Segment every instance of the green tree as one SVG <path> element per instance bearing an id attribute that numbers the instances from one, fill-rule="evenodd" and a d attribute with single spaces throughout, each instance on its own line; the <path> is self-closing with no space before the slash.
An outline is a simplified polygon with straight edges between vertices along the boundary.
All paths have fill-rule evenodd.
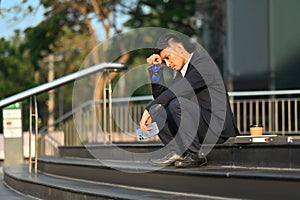
<path id="1" fill-rule="evenodd" d="M 137 0 L 136 5 L 127 13 L 130 15 L 130 19 L 125 24 L 126 27 L 136 28 L 145 26 L 150 27 L 161 27 L 175 30 L 194 38 L 207 50 L 221 68 L 223 64 L 223 40 L 225 35 L 224 24 L 224 9 L 226 5 L 226 0 L 178 0 L 174 1 L 168 0 L 161 1 L 155 0 Z"/>
<path id="2" fill-rule="evenodd" d="M 0 39 L 0 91 L 1 91 L 0 95 L 0 99 L 2 99 L 9 96 L 22 91 L 31 87 L 35 84 L 34 79 L 30 75 L 34 74 L 34 70 L 31 63 L 27 59 L 28 55 L 26 55 L 26 52 L 22 52 L 19 48 L 21 42 L 18 33 L 11 42 L 7 41 L 3 38 Z"/>
<path id="3" fill-rule="evenodd" d="M 132 28 L 145 27 L 143 26 L 150 27 L 152 26 L 157 27 L 161 27 L 176 30 L 185 34 L 189 36 L 199 36 L 201 29 L 197 29 L 194 25 L 191 19 L 195 15 L 196 9 L 196 0 L 181 0 L 173 1 L 169 0 L 165 1 L 149 0 L 138 0 L 136 5 L 129 13 L 131 17 L 124 25 Z"/>
<path id="4" fill-rule="evenodd" d="M 11 38 L 11 41 L 8 41 L 3 38 L 0 39 L 0 91 L 1 91 L 0 95 L 0 99 L 7 97 L 25 90 L 32 87 L 36 84 L 33 77 L 35 72 L 34 68 L 28 58 L 27 52 L 20 51 L 20 46 L 22 42 L 19 32 L 16 32 L 15 36 Z M 28 118 L 24 118 L 23 123 L 23 127 L 28 127 Z M 28 108 L 28 104 L 27 100 L 22 102 L 24 108 Z M 24 109 L 23 116 L 28 116 L 28 109 Z M 2 130 L 2 123 L 0 123 L 0 130 Z M 0 121 L 2 121 L 2 115 L 0 115 Z"/>
<path id="5" fill-rule="evenodd" d="M 35 27 L 26 29 L 24 42 L 21 46 L 21 50 L 24 52 L 28 52 L 30 62 L 35 66 L 36 74 L 35 78 L 40 85 L 48 81 L 49 65 L 49 60 L 47 60 L 49 55 L 53 55 L 62 57 L 54 63 L 55 77 L 60 77 L 74 72 L 79 69 L 84 58 L 90 51 L 92 46 L 89 38 L 83 28 L 80 29 L 74 27 L 79 26 L 85 27 L 82 22 L 74 21 L 70 19 L 66 20 L 67 16 L 60 14 L 56 15 L 51 15 Z M 55 96 L 60 98 L 57 102 L 54 113 L 57 118 L 62 113 L 69 111 L 71 107 L 72 88 L 69 84 L 68 86 L 64 86 L 57 91 Z M 40 115 L 43 126 L 47 120 L 48 116 L 47 105 L 48 107 L 48 96 L 46 93 L 39 96 Z"/>

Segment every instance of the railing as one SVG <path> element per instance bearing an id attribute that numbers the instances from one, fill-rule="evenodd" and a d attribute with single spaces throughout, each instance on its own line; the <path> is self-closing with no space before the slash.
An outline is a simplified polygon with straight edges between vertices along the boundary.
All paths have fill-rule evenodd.
<path id="1" fill-rule="evenodd" d="M 148 102 L 152 100 L 152 96 L 145 96 L 141 97 L 136 97 L 112 99 L 111 105 L 106 105 L 106 101 L 89 101 L 56 120 L 52 126 L 56 127 L 53 132 L 48 132 L 48 126 L 39 130 L 41 138 L 36 137 L 36 146 L 40 150 L 35 152 L 45 155 L 53 155 L 58 153 L 57 147 L 63 145 L 77 145 L 97 143 L 128 142 L 133 142 L 137 141 L 135 131 L 143 111 Z M 290 134 L 299 134 L 299 110 L 300 90 L 283 90 L 280 91 L 229 92 L 230 103 L 236 119 L 238 128 L 242 134 L 248 134 L 250 124 L 263 124 L 265 134 L 279 134 L 283 135 Z M 6 106 L 18 101 L 33 97 L 39 94 L 61 86 L 75 80 L 89 75 L 105 69 L 106 67 L 111 68 L 116 67 L 117 69 L 125 66 L 117 63 L 102 63 L 102 64 L 85 69 L 75 73 L 18 94 L 0 101 L 0 107 Z M 105 129 L 111 125 L 109 136 L 108 137 Z M 158 142 L 157 136 L 151 142 Z M 109 123 L 104 119 L 109 118 Z M 104 116 L 100 119 L 96 116 Z M 76 119 L 76 127 L 73 119 Z M 107 106 L 109 112 L 105 111 Z M 38 160 L 36 155 L 35 160 Z"/>
<path id="2" fill-rule="evenodd" d="M 35 174 L 37 171 L 37 162 L 39 151 L 38 153 L 39 145 L 39 137 L 35 137 L 35 159 L 33 160 L 31 153 L 31 139 L 33 132 L 32 133 L 33 128 L 38 131 L 38 117 L 37 102 L 36 97 L 37 95 L 59 87 L 71 82 L 101 71 L 117 71 L 121 69 L 127 68 L 127 66 L 123 64 L 119 63 L 101 63 L 90 67 L 65 76 L 61 78 L 55 80 L 51 82 L 46 83 L 25 91 L 4 99 L 0 101 L 0 108 L 7 106 L 16 102 L 22 101 L 26 99 L 30 99 L 30 121 L 29 134 L 30 138 L 29 143 L 30 141 L 29 148 L 29 173 L 31 173 L 32 163 L 34 163 Z M 59 141 L 55 138 L 51 136 L 52 132 L 47 135 L 47 142 L 51 141 L 54 145 L 51 146 L 59 145 Z M 45 141 L 45 136 L 40 140 Z M 32 97 L 35 100 L 32 103 Z M 35 119 L 33 123 L 32 119 Z M 46 148 L 44 144 L 43 147 Z"/>
<path id="3" fill-rule="evenodd" d="M 108 137 L 103 130 L 105 125 L 101 120 L 96 119 L 94 115 L 97 105 L 102 105 L 103 101 L 90 101 L 76 109 L 73 113 L 76 119 L 77 126 L 75 127 L 72 113 L 68 113 L 62 118 L 56 121 L 55 125 L 55 130 L 64 134 L 64 145 L 77 145 L 99 143 L 124 142 L 136 142 L 137 138 L 135 134 L 142 113 L 148 102 L 152 100 L 152 96 L 141 96 L 143 97 L 118 98 L 112 99 L 112 111 L 113 115 L 112 132 L 112 138 Z M 285 90 L 283 91 L 264 91 L 242 92 L 229 92 L 230 103 L 237 122 L 238 128 L 242 134 L 249 134 L 249 126 L 253 124 L 263 124 L 265 134 L 277 134 L 281 135 L 290 134 L 299 134 L 300 128 L 298 122 L 300 117 L 299 110 L 300 90 Z M 101 109 L 96 111 L 102 116 L 103 112 Z M 155 137 L 151 142 L 157 142 L 159 138 Z M 47 130 L 46 126 L 43 130 Z"/>
<path id="4" fill-rule="evenodd" d="M 300 118 L 299 114 L 299 110 L 300 90 L 286 90 L 282 91 L 269 91 L 247 92 L 233 92 L 229 93 L 231 106 L 234 114 L 236 118 L 238 128 L 242 134 L 249 134 L 249 126 L 252 124 L 262 124 L 264 127 L 264 132 L 270 134 L 284 135 L 289 134 L 300 134 L 299 130 L 300 128 L 298 122 Z"/>

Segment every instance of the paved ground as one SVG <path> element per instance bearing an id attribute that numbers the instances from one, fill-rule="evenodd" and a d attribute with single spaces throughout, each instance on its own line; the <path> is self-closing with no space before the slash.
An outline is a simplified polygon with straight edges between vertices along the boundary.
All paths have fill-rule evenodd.
<path id="1" fill-rule="evenodd" d="M 11 189 L 7 187 L 4 181 L 3 180 L 3 176 L 2 167 L 0 167 L 0 199 L 7 200 L 31 200 L 36 199 L 34 200 L 38 199 L 33 197 L 27 196 L 26 196 Z"/>

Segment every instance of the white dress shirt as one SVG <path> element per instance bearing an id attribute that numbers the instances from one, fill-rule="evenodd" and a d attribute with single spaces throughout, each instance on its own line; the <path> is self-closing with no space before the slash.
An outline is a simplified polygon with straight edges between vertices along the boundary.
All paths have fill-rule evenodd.
<path id="1" fill-rule="evenodd" d="M 180 72 L 182 75 L 182 77 L 184 77 L 188 68 L 189 63 L 193 54 L 192 52 L 188 60 L 180 71 Z"/>

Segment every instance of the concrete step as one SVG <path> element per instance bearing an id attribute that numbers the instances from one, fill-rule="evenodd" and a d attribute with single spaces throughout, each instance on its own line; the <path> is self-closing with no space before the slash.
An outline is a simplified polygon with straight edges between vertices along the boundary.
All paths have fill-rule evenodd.
<path id="1" fill-rule="evenodd" d="M 300 199 L 300 194 L 298 193 L 300 182 L 300 170 L 285 168 L 278 168 L 242 167 L 223 165 L 209 165 L 204 167 L 185 169 L 180 169 L 173 167 L 166 167 L 162 168 L 152 166 L 148 163 L 107 160 L 102 163 L 95 159 L 61 158 L 45 157 L 40 159 L 39 165 L 39 169 L 45 173 L 72 178 L 119 185 L 125 185 L 131 187 L 145 188 L 151 190 L 168 191 L 176 193 L 193 194 L 222 197 L 227 198 L 258 199 Z"/>
<path id="2" fill-rule="evenodd" d="M 228 199 L 214 195 L 208 195 L 178 192 L 163 190 L 153 189 L 142 187 L 134 187 L 127 185 L 113 184 L 105 182 L 95 181 L 91 181 L 87 179 L 80 179 L 44 173 L 40 172 L 36 175 L 28 175 L 28 170 L 27 166 L 18 166 L 16 167 L 10 167 L 5 169 L 5 180 L 8 185 L 25 194 L 32 195 L 41 199 L 66 199 L 79 200 L 83 199 L 87 200 L 112 199 L 129 199 L 138 200 L 143 199 L 147 200 L 166 199 L 189 199 L 191 200 L 196 199 L 200 200 L 209 199 L 215 200 Z M 85 174 L 87 172 L 81 172 L 81 174 Z M 127 182 L 131 182 L 130 178 Z"/>
<path id="3" fill-rule="evenodd" d="M 28 166 L 8 167 L 4 168 L 4 179 L 7 185 L 25 194 L 34 196 L 43 199 L 150 199 L 259 199 L 300 199 L 299 189 L 300 183 L 300 170 L 287 168 L 276 168 L 242 167 L 223 165 L 210 165 L 203 167 L 184 169 L 180 169 L 173 167 L 155 167 L 150 165 L 146 162 L 131 162 L 111 160 L 101 161 L 95 159 L 75 158 L 49 157 L 41 157 L 38 164 L 39 172 L 36 176 L 32 175 L 28 175 Z"/>
<path id="4" fill-rule="evenodd" d="M 39 173 L 35 176 L 29 176 L 27 166 L 10 167 L 4 168 L 4 180 L 11 187 L 21 192 L 44 199 L 144 199 L 265 199 L 300 199 L 299 188 L 300 184 L 299 143 L 247 143 L 241 144 L 228 143 L 220 145 L 216 145 L 208 156 L 208 165 L 203 167 L 184 169 L 179 169 L 171 166 L 167 167 L 152 166 L 148 162 L 150 158 L 161 156 L 162 145 L 156 144 L 151 145 L 145 144 L 92 145 L 79 147 L 60 147 L 61 157 L 39 157 L 38 167 Z"/>
<path id="5" fill-rule="evenodd" d="M 0 170 L 0 189 L 1 199 L 6 200 L 32 200 L 36 199 L 36 198 L 26 195 L 23 194 L 11 188 L 4 182 L 3 177 L 3 168 L 1 165 Z"/>
<path id="6" fill-rule="evenodd" d="M 288 143 L 280 143 L 245 143 L 241 144 L 235 143 L 228 143 L 215 145 L 208 155 L 209 164 L 216 165 L 227 165 L 249 167 L 267 167 L 300 169 L 300 142 Z M 58 147 L 61 157 L 95 158 L 106 160 L 133 160 L 148 161 L 150 158 L 163 156 L 160 150 L 164 147 L 160 144 L 146 145 L 140 144 L 107 144 L 105 145 L 100 144 L 96 145 L 72 146 Z M 209 144 L 205 146 L 209 149 Z"/>

